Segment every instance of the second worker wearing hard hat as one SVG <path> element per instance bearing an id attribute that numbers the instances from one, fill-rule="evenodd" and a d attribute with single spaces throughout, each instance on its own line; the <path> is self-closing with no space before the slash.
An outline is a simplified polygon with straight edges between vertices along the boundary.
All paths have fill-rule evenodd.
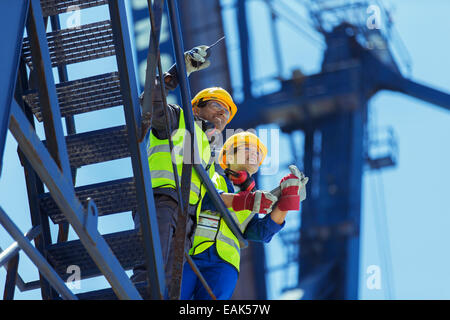
<path id="1" fill-rule="evenodd" d="M 217 299 L 227 299 L 231 298 L 237 282 L 240 266 L 240 246 L 238 240 L 231 231 L 206 194 L 202 205 L 194 240 L 193 246 L 190 251 L 192 258 Z M 286 215 L 289 210 L 298 210 L 300 201 L 300 189 L 304 189 L 308 179 L 294 166 L 290 166 L 291 173 L 283 178 L 280 183 L 281 195 L 272 211 L 263 218 L 258 217 L 257 212 L 239 207 L 235 202 L 247 198 L 255 184 L 245 184 L 245 179 L 219 174 L 216 170 L 213 180 L 232 216 L 247 240 L 269 242 L 275 234 L 283 228 Z M 267 149 L 257 136 L 249 132 L 242 132 L 228 138 L 219 154 L 219 163 L 222 168 L 234 173 L 246 173 L 242 176 L 250 176 L 257 172 L 267 153 Z M 184 265 L 181 299 L 188 299 L 200 300 L 212 299 L 188 263 Z M 235 187 L 240 188 L 239 198 L 231 196 L 235 192 Z"/>

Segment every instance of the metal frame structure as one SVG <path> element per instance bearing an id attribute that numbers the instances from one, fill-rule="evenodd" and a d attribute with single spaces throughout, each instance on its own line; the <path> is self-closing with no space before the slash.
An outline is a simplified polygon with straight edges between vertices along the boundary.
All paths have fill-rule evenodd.
<path id="1" fill-rule="evenodd" d="M 24 167 L 33 229 L 24 237 L 4 211 L 0 212 L 0 222 L 17 242 L 0 254 L 1 265 L 8 263 L 7 284 L 5 288 L 5 299 L 12 299 L 17 281 L 23 289 L 36 288 L 36 281 L 25 285 L 17 275 L 19 246 L 38 267 L 40 274 L 39 285 L 44 299 L 107 299 L 116 297 L 120 299 L 165 298 L 165 287 L 162 260 L 150 174 L 147 164 L 145 145 L 139 142 L 143 130 L 137 88 L 124 3 L 118 0 L 99 0 L 80 3 L 80 9 L 108 4 L 110 20 L 83 26 L 77 30 L 61 29 L 58 14 L 63 13 L 64 7 L 55 11 L 45 0 L 30 0 L 10 9 L 11 13 L 23 13 L 24 18 L 15 35 L 21 37 L 26 25 L 28 37 L 23 40 L 22 59 L 12 66 L 18 75 L 16 87 L 8 91 L 16 97 L 10 103 L 6 102 L 6 111 L 11 111 L 9 129 L 19 144 L 19 156 Z M 169 14 L 185 114 L 187 131 L 191 134 L 191 161 L 185 161 L 181 183 L 177 182 L 180 197 L 180 214 L 186 216 L 192 167 L 197 171 L 211 196 L 243 247 L 247 246 L 247 242 L 229 213 L 202 165 L 192 163 L 198 156 L 190 95 L 184 63 L 184 52 L 177 5 L 173 0 L 168 2 Z M 82 166 L 129 156 L 131 160 L 134 177 L 74 188 L 77 169 Z M 77 134 L 73 115 L 111 107 L 123 104 L 126 126 Z M 162 78 L 161 63 L 159 56 L 159 38 L 163 1 L 149 2 L 149 11 L 153 25 L 148 57 L 147 80 L 144 93 L 144 102 L 150 101 L 157 67 Z M 83 278 L 104 274 L 112 288 L 75 295 L 66 287 L 62 278 L 65 269 L 70 262 L 81 265 Z M 118 72 L 70 81 L 66 66 L 71 63 L 86 61 L 112 55 L 116 56 Z M 98 216 L 128 210 L 140 212 L 140 232 L 128 231 L 105 235 L 98 233 Z M 169 299 L 179 298 L 184 257 L 192 265 L 193 260 L 184 252 L 185 224 L 181 223 L 177 228 L 174 250 L 178 253 L 175 265 L 177 275 L 169 286 Z M 125 269 L 137 265 L 143 257 L 147 270 L 147 282 L 135 287 L 125 273 Z M 109 203 L 112 198 L 123 192 L 132 192 L 131 204 Z M 34 117 L 43 122 L 46 140 L 42 142 L 34 131 Z M 49 222 L 49 217 L 60 226 L 57 244 L 52 243 Z M 80 240 L 67 241 L 69 224 L 77 234 Z M 58 67 L 59 83 L 55 84 L 51 67 Z M 65 117 L 68 136 L 64 135 L 60 117 Z M 85 39 L 72 48 L 72 36 Z M 97 81 L 107 81 L 104 88 L 95 89 Z M 129 257 L 128 247 L 138 251 L 137 256 Z M 6 80 L 16 82 L 16 74 L 12 72 Z M 198 275 L 213 297 L 212 291 L 197 270 Z M 52 32 L 45 33 L 47 21 L 51 22 Z M 129 246 L 123 249 L 122 240 Z M 44 184 L 50 192 L 44 193 Z M 89 51 L 97 45 L 100 49 Z M 35 240 L 35 248 L 29 242 Z"/>
<path id="2" fill-rule="evenodd" d="M 20 0 L 2 9 L 2 16 L 9 17 L 0 23 L 8 25 L 8 39 L 17 46 L 2 48 L 1 55 L 11 68 L 0 76 L 0 85 L 8 90 L 1 103 L 0 124 L 0 158 L 3 152 L 7 126 L 19 144 L 19 156 L 25 172 L 32 225 L 32 229 L 24 236 L 4 211 L 0 209 L 0 222 L 16 242 L 0 254 L 0 264 L 8 268 L 4 299 L 13 299 L 15 285 L 24 290 L 40 287 L 43 299 L 118 299 L 164 298 L 168 286 L 169 299 L 179 298 L 184 257 L 191 263 L 184 250 L 185 224 L 179 219 L 174 250 L 178 253 L 174 266 L 177 275 L 170 284 L 165 284 L 151 181 L 144 144 L 139 142 L 143 132 L 142 124 L 149 125 L 141 115 L 124 2 L 119 0 L 66 1 L 67 6 L 76 2 L 82 9 L 95 6 L 108 5 L 110 20 L 82 26 L 79 30 L 61 30 L 57 15 L 66 11 L 64 7 L 54 9 L 47 0 Z M 248 18 L 245 0 L 238 0 L 236 6 L 244 96 L 238 116 L 230 124 L 235 127 L 247 128 L 266 123 L 277 123 L 284 132 L 303 130 L 305 134 L 304 170 L 311 178 L 309 188 L 313 191 L 303 205 L 298 251 L 299 274 L 298 285 L 309 299 L 356 299 L 358 294 L 359 235 L 361 196 L 361 178 L 366 160 L 375 169 L 395 163 L 395 159 L 369 159 L 367 149 L 367 103 L 378 90 L 398 91 L 450 110 L 450 95 L 405 78 L 389 49 L 389 38 L 375 30 L 361 34 L 361 26 L 349 24 L 345 17 L 329 29 L 330 22 L 320 12 L 333 9 L 329 6 L 309 7 L 316 29 L 321 32 L 327 47 L 323 57 L 322 70 L 317 74 L 280 81 L 281 91 L 256 97 L 252 93 L 253 80 L 250 65 Z M 182 107 L 185 115 L 187 132 L 191 133 L 191 159 L 198 159 L 198 155 L 190 97 L 190 86 L 186 76 L 183 41 L 192 37 L 182 35 L 182 18 L 175 0 L 167 0 L 168 13 L 175 56 L 178 70 Z M 131 158 L 133 177 L 74 188 L 77 167 L 126 157 Z M 181 217 L 185 217 L 192 168 L 198 173 L 214 203 L 244 248 L 248 245 L 223 203 L 203 167 L 185 158 L 181 181 L 177 181 Z M 162 78 L 161 61 L 159 55 L 159 35 L 164 4 L 162 0 L 153 2 L 149 9 L 153 29 L 150 37 L 143 111 L 147 112 L 157 71 Z M 111 107 L 123 105 L 126 125 L 81 134 L 76 132 L 73 115 Z M 63 276 L 67 264 L 81 263 L 83 278 L 104 275 L 112 288 L 75 295 L 65 286 Z M 242 258 L 252 261 L 251 267 L 241 271 L 241 277 L 254 287 L 252 298 L 266 299 L 264 247 L 252 245 L 250 253 Z M 118 71 L 74 81 L 69 80 L 65 65 L 116 55 Z M 125 211 L 139 211 L 141 233 L 131 230 L 105 235 L 97 231 L 98 216 Z M 25 284 L 18 274 L 18 252 L 19 246 L 39 268 L 40 280 Z M 133 285 L 124 271 L 140 263 L 147 265 L 147 281 L 142 285 Z M 60 226 L 58 243 L 52 243 L 48 218 Z M 34 129 L 34 120 L 43 121 L 46 140 L 41 142 Z M 67 241 L 68 224 L 73 227 L 80 240 Z M 272 11 L 271 19 L 281 19 L 272 1 L 264 1 Z M 59 84 L 53 78 L 52 67 L 58 67 Z M 61 116 L 66 120 L 67 137 L 62 130 Z M 379 47 L 367 45 L 373 40 L 384 41 Z M 88 40 L 70 44 L 77 36 Z M 45 32 L 49 19 L 53 32 Z M 103 82 L 105 88 L 97 88 L 95 82 Z M 27 27 L 27 38 L 21 40 Z M 339 5 L 334 10 L 348 9 Z M 230 79 L 225 71 L 225 83 Z M 277 34 L 271 37 L 276 42 Z"/>
<path id="3" fill-rule="evenodd" d="M 21 48 L 21 31 L 22 33 L 27 15 L 28 8 L 23 1 L 17 1 L 12 5 L 9 3 L 4 2 L 0 5 L 0 9 L 4 12 L 8 12 L 13 16 L 11 21 L 7 20 L 2 20 L 0 25 L 1 29 L 0 34 L 1 38 L 10 43 L 13 43 L 17 45 L 6 48 L 0 52 L 0 58 L 4 65 L 2 68 L 2 83 L 5 89 L 6 94 L 3 94 L 0 101 L 0 105 L 4 106 L 9 106 L 13 99 L 15 84 L 18 70 L 17 69 Z M 6 137 L 6 133 L 8 129 L 10 111 L 10 107 L 5 107 L 0 109 L 0 137 Z M 0 175 L 1 177 L 3 155 L 5 144 L 5 139 L 0 139 Z M 15 23 L 9 23 L 13 21 Z"/>
<path id="4" fill-rule="evenodd" d="M 42 236 L 38 236 L 37 249 L 20 237 L 12 223 L 3 216 L 2 222 L 22 248 L 30 255 L 44 255 L 48 260 L 48 250 L 52 247 L 48 225 L 48 217 L 41 209 L 40 199 L 43 191 L 43 186 L 40 180 L 46 185 L 65 218 L 71 225 L 79 237 L 81 242 L 100 271 L 109 282 L 117 297 L 123 299 L 141 299 L 140 295 L 129 279 L 104 237 L 97 230 L 98 211 L 93 200 L 88 198 L 86 210 L 75 194 L 72 179 L 73 169 L 69 163 L 69 153 L 60 121 L 61 117 L 56 88 L 51 71 L 52 64 L 66 65 L 64 61 L 55 62 L 55 51 L 50 52 L 44 25 L 44 16 L 39 0 L 33 0 L 22 4 L 25 8 L 30 7 L 27 24 L 32 67 L 29 84 L 33 85 L 37 79 L 38 87 L 39 105 L 43 120 L 46 136 L 45 146 L 34 132 L 34 128 L 30 122 L 32 114 L 25 115 L 21 108 L 27 109 L 27 103 L 20 99 L 21 106 L 14 102 L 11 106 L 11 116 L 10 129 L 18 142 L 27 176 L 27 183 L 31 209 L 33 226 L 42 228 Z M 140 116 L 135 80 L 130 48 L 124 4 L 120 1 L 109 1 L 109 5 L 115 52 L 117 59 L 120 78 L 120 84 L 128 130 L 129 144 L 136 186 L 137 207 L 141 214 L 141 235 L 149 272 L 150 294 L 151 298 L 162 298 L 164 285 L 161 275 L 162 269 L 158 235 L 149 175 L 144 146 L 137 143 L 137 133 Z M 74 298 L 73 294 L 67 294 L 67 288 L 54 276 L 56 271 L 47 263 L 43 265 L 41 259 L 34 258 L 34 262 L 39 264 L 39 270 L 63 298 Z M 41 279 L 41 288 L 44 298 L 53 299 L 57 297 L 54 291 Z M 27 84 L 27 75 L 22 66 L 22 84 Z M 59 69 L 62 82 L 67 81 L 64 69 Z M 57 21 L 53 20 L 53 27 L 58 27 Z M 97 1 L 97 5 L 105 4 L 105 1 Z M 19 86 L 18 90 L 28 90 L 23 86 Z M 69 128 L 68 133 L 76 133 Z M 27 93 L 23 91 L 19 96 Z"/>

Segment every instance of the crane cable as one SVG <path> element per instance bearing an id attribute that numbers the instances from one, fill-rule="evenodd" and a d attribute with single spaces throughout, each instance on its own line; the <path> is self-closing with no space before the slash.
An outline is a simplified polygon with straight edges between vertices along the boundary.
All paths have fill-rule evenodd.
<path id="1" fill-rule="evenodd" d="M 388 225 L 386 203 L 384 193 L 385 193 L 383 179 L 381 171 L 379 169 L 371 175 L 373 183 L 368 183 L 372 190 L 375 231 L 378 245 L 377 247 L 383 271 L 382 276 L 382 280 L 386 288 L 385 293 L 386 298 L 390 300 L 394 298 L 394 293 L 393 270 L 390 248 L 389 230 Z M 371 127 L 377 127 L 376 123 L 377 123 L 376 115 L 373 108 L 371 108 L 371 122 L 375 125 Z"/>

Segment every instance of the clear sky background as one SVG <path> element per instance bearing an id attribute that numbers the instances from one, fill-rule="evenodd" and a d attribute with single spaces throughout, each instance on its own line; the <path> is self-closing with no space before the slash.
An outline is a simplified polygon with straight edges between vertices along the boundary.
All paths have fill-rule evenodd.
<path id="1" fill-rule="evenodd" d="M 450 242 L 449 168 L 450 112 L 424 102 L 397 93 L 380 92 L 370 102 L 370 126 L 377 127 L 392 126 L 398 139 L 399 151 L 398 166 L 378 173 L 366 171 L 363 182 L 360 270 L 360 299 L 450 299 L 450 260 L 447 249 Z M 412 65 L 411 78 L 450 93 L 450 46 L 449 42 L 450 24 L 449 18 L 450 2 L 446 0 L 397 0 L 384 2 L 390 7 L 394 7 L 393 17 L 395 26 L 411 57 Z M 31 227 L 24 175 L 16 153 L 17 145 L 12 136 L 8 133 L 4 159 L 4 166 L 0 180 L 0 204 L 24 233 Z M 280 23 L 280 39 L 283 62 L 282 76 L 288 78 L 295 67 L 307 74 L 319 72 L 323 48 L 284 23 Z M 254 0 L 250 2 L 252 7 L 250 21 L 252 52 L 252 65 L 255 78 L 271 77 L 278 73 L 272 49 L 267 46 L 267 11 L 263 2 Z M 126 159 L 84 167 L 78 171 L 77 186 L 126 177 L 132 174 L 130 160 Z M 122 107 L 118 107 L 75 117 L 77 131 L 82 132 L 124 124 Z M 68 66 L 70 80 L 116 70 L 115 57 Z M 269 298 L 278 299 L 284 287 L 295 285 L 296 271 L 294 267 L 287 271 L 273 272 L 268 275 Z M 129 213 L 99 218 L 99 229 L 103 234 L 132 228 L 132 221 Z M 286 255 L 279 235 L 266 247 L 268 254 L 267 262 L 270 267 L 282 262 Z M 233 44 L 233 38 L 227 36 L 233 83 L 238 100 L 240 83 L 237 58 L 238 50 Z M 372 265 L 380 266 L 383 281 L 381 290 L 369 290 L 366 286 L 367 268 Z M 36 269 L 25 255 L 20 253 L 19 273 L 26 282 L 39 278 Z M 109 18 L 104 7 L 82 10 L 81 24 Z M 97 289 L 108 285 L 103 278 L 83 280 L 81 289 L 74 289 L 75 293 Z M 278 174 L 263 179 L 264 186 L 272 186 L 285 172 L 286 165 L 293 161 L 292 155 L 283 157 Z M 16 299 L 40 299 L 40 292 L 36 290 L 22 293 L 16 289 Z M 0 227 L 0 246 L 4 249 L 13 242 L 8 234 Z M 300 215 L 294 213 L 289 215 L 286 229 L 298 227 Z M 227 34 L 235 28 L 231 11 L 224 14 Z M 289 146 L 287 136 L 281 135 L 280 150 L 287 150 Z M 3 267 L 0 271 L 0 288 L 4 287 L 6 273 Z M 296 132 L 294 142 L 301 150 L 302 134 Z M 275 90 L 277 86 L 276 82 L 263 88 L 264 92 Z M 293 9 L 301 11 L 301 7 L 292 1 L 283 1 L 290 4 Z M 38 134 L 44 139 L 42 127 L 38 125 Z M 52 233 L 56 239 L 57 228 L 51 225 Z M 71 230 L 70 239 L 75 239 L 76 235 Z M 274 251 L 282 252 L 274 257 Z M 226 5 L 229 1 L 221 1 Z"/>
<path id="2" fill-rule="evenodd" d="M 448 270 L 450 266 L 447 247 L 449 240 L 450 213 L 448 180 L 450 176 L 449 162 L 450 112 L 441 108 L 398 93 L 384 91 L 377 94 L 369 103 L 369 128 L 392 126 L 397 137 L 399 150 L 397 167 L 386 169 L 381 172 L 366 171 L 363 181 L 362 216 L 359 284 L 360 282 L 360 299 L 450 299 Z M 448 18 L 450 2 L 443 0 L 422 1 L 418 0 L 383 1 L 388 7 L 392 7 L 395 26 L 410 55 L 412 63 L 411 79 L 450 93 L 450 81 L 449 42 L 450 22 Z M 319 72 L 323 48 L 317 43 L 281 21 L 278 26 L 284 66 L 283 74 L 286 78 L 295 67 L 307 74 Z M 269 18 L 266 7 L 257 1 L 252 1 L 251 25 L 252 65 L 255 74 L 260 78 L 277 75 L 276 63 L 268 36 L 262 37 L 269 29 L 259 22 Z M 294 286 L 297 274 L 294 266 L 288 269 L 269 274 L 269 298 L 277 298 L 284 287 Z M 276 237 L 267 247 L 267 263 L 269 267 L 283 264 L 279 252 L 287 251 L 281 237 Z M 372 265 L 380 266 L 382 281 L 381 290 L 369 290 L 366 286 L 367 268 Z M 283 135 L 280 145 L 285 163 L 293 162 L 284 151 L 290 148 L 287 137 Z M 283 1 L 304 15 L 301 8 L 291 1 Z M 297 133 L 298 146 L 302 147 L 302 134 Z M 300 222 L 290 214 L 294 225 Z M 272 179 L 268 177 L 264 182 Z"/>

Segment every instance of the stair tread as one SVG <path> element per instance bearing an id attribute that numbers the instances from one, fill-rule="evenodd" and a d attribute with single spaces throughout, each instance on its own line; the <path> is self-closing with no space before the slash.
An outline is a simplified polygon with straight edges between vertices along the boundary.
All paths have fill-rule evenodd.
<path id="1" fill-rule="evenodd" d="M 76 6 L 77 9 L 83 9 L 107 4 L 109 0 L 41 0 L 41 5 L 44 17 L 51 16 L 68 12 L 72 6 Z"/>
<path id="2" fill-rule="evenodd" d="M 120 80 L 117 72 L 113 72 L 71 81 L 60 83 L 56 85 L 58 101 L 62 117 L 72 116 L 78 114 L 109 108 L 123 104 L 122 95 L 120 89 Z M 37 89 L 26 93 L 23 97 L 35 115 L 39 122 L 43 122 Z"/>
<path id="3" fill-rule="evenodd" d="M 97 22 L 83 25 L 78 28 L 63 29 L 47 33 L 47 38 L 52 67 L 54 67 L 76 63 L 115 55 L 115 51 L 112 28 L 110 20 Z M 26 36 L 23 41 L 23 46 L 22 50 L 26 63 L 32 66 L 32 62 L 30 42 Z"/>
<path id="4" fill-rule="evenodd" d="M 128 143 L 128 138 L 126 125 L 108 128 L 82 133 L 66 136 L 66 142 L 71 166 L 77 168 L 87 165 L 125 158 L 130 157 L 130 153 Z"/>
<path id="5" fill-rule="evenodd" d="M 80 269 L 80 273 L 81 279 L 85 279 L 102 275 L 102 274 L 79 239 L 66 242 L 58 243 L 51 245 L 47 249 L 47 258 L 53 266 L 55 270 L 65 282 L 70 275 L 67 271 L 67 268 L 72 265 L 77 265 Z M 142 247 L 141 238 L 136 230 L 129 230 L 120 232 L 103 235 L 105 240 L 124 269 L 127 270 L 139 265 L 145 264 L 144 252 Z"/>
<path id="6" fill-rule="evenodd" d="M 87 198 L 91 198 L 95 203 L 97 207 L 99 216 L 103 216 L 116 213 L 131 211 L 136 211 L 137 209 L 136 191 L 134 182 L 134 178 L 127 178 L 123 179 L 119 179 L 75 188 L 76 195 L 85 208 L 87 204 Z M 49 216 L 55 224 L 67 221 L 65 217 L 49 193 L 42 194 L 39 200 L 41 210 Z"/>

